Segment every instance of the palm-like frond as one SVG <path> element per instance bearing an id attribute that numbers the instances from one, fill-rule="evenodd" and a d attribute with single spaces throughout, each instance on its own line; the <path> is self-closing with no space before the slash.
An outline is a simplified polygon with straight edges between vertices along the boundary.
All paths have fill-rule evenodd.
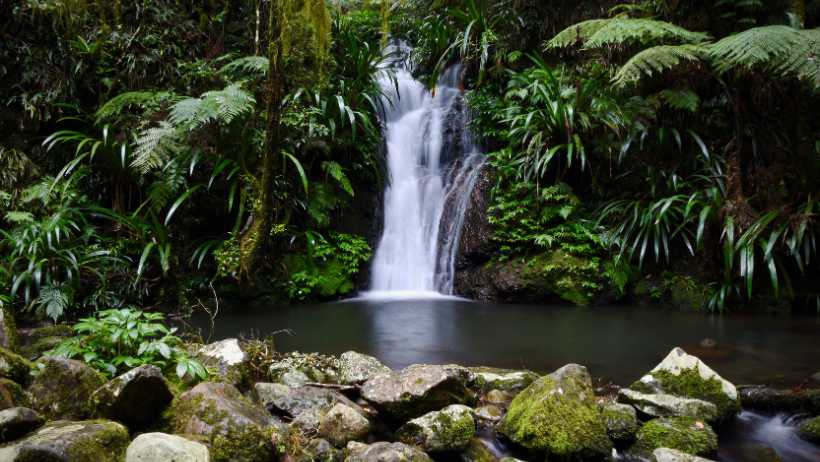
<path id="1" fill-rule="evenodd" d="M 136 143 L 135 157 L 131 165 L 135 168 L 144 173 L 159 168 L 165 164 L 169 157 L 180 150 L 181 146 L 179 142 L 180 136 L 180 132 L 175 126 L 170 123 L 163 121 L 158 127 L 154 127 L 143 130 L 137 138 Z"/>
<path id="2" fill-rule="evenodd" d="M 683 45 L 662 45 L 653 47 L 640 52 L 627 61 L 615 74 L 613 81 L 618 87 L 636 83 L 647 77 L 662 73 L 683 64 L 699 62 L 706 52 L 705 48 L 701 45 L 685 44 Z"/>
<path id="3" fill-rule="evenodd" d="M 246 56 L 234 60 L 219 69 L 219 73 L 232 75 L 243 74 L 257 77 L 267 74 L 269 67 L 269 62 L 268 58 L 261 56 Z"/>
<path id="4" fill-rule="evenodd" d="M 581 45 L 587 49 L 629 45 L 691 44 L 706 42 L 710 37 L 705 33 L 691 31 L 667 22 L 648 19 L 620 18 L 611 19 L 600 19 L 585 21 L 571 26 L 558 34 L 546 44 L 546 49 L 564 48 L 575 45 Z"/>
<path id="5" fill-rule="evenodd" d="M 136 106 L 144 109 L 151 105 L 174 99 L 175 95 L 173 92 L 165 91 L 135 91 L 122 93 L 112 98 L 102 105 L 97 111 L 95 115 L 98 121 L 104 120 L 120 114 L 127 108 Z"/>

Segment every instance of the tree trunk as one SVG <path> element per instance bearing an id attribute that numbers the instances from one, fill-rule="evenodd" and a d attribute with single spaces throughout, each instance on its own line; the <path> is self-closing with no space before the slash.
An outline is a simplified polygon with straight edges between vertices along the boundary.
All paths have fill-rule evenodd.
<path id="1" fill-rule="evenodd" d="M 269 0 L 268 29 L 268 49 L 269 67 L 267 83 L 267 109 L 268 117 L 264 150 L 259 168 L 260 172 L 257 176 L 257 197 L 253 205 L 252 222 L 240 239 L 240 282 L 252 282 L 254 273 L 258 268 L 271 232 L 275 200 L 273 188 L 275 169 L 279 155 L 281 137 L 280 130 L 281 113 L 280 112 L 283 95 L 283 84 L 280 71 L 281 45 L 280 37 L 282 22 L 281 0 Z"/>

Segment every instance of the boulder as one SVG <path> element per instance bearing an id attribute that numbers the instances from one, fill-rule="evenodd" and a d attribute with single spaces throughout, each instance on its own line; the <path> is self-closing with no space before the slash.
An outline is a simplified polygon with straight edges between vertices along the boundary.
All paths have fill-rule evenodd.
<path id="1" fill-rule="evenodd" d="M 16 325 L 13 315 L 6 309 L 0 307 L 0 347 L 12 350 L 16 348 L 18 344 Z"/>
<path id="2" fill-rule="evenodd" d="M 469 444 L 476 431 L 476 426 L 472 411 L 469 407 L 462 405 L 451 405 L 439 411 L 433 411 L 405 423 L 397 432 L 398 439 L 403 443 L 419 447 L 425 451 L 430 452 L 455 451 L 463 449 Z"/>
<path id="3" fill-rule="evenodd" d="M 311 353 L 290 352 L 281 356 L 269 367 L 268 375 L 272 382 L 282 383 L 291 386 L 301 386 L 308 382 L 325 383 L 338 383 L 339 377 L 339 360 L 334 357 Z"/>
<path id="4" fill-rule="evenodd" d="M 19 406 L 30 406 L 30 399 L 21 386 L 17 383 L 9 379 L 4 378 L 0 378 L 0 410 L 6 409 Z"/>
<path id="5" fill-rule="evenodd" d="M 432 459 L 424 452 L 414 447 L 399 443 L 380 442 L 368 445 L 360 443 L 350 442 L 347 447 L 347 456 L 344 462 L 432 462 Z"/>
<path id="6" fill-rule="evenodd" d="M 500 421 L 503 417 L 503 410 L 496 405 L 492 404 L 481 406 L 475 409 L 475 417 L 484 422 L 492 424 Z"/>
<path id="7" fill-rule="evenodd" d="M 629 405 L 614 403 L 610 403 L 602 406 L 601 411 L 601 415 L 609 437 L 612 441 L 621 446 L 626 445 L 632 442 L 639 428 L 636 412 L 635 408 Z"/>
<path id="8" fill-rule="evenodd" d="M 531 371 L 521 370 L 513 370 L 483 367 L 473 367 L 468 369 L 473 373 L 473 379 L 472 384 L 479 392 L 484 393 L 494 390 L 516 393 L 522 390 L 539 378 L 538 374 Z"/>
<path id="9" fill-rule="evenodd" d="M 32 407 L 40 412 L 49 420 L 65 419 L 70 420 L 81 420 L 90 417 L 93 411 L 89 399 L 94 392 L 106 383 L 105 377 L 94 369 L 82 362 L 77 360 L 53 357 L 45 357 L 40 361 L 44 366 L 34 378 L 28 391 L 31 396 Z"/>
<path id="10" fill-rule="evenodd" d="M 339 381 L 344 384 L 354 384 L 363 383 L 375 375 L 383 373 L 389 373 L 390 369 L 374 357 L 362 354 L 353 351 L 349 351 L 342 354 L 339 358 Z"/>
<path id="11" fill-rule="evenodd" d="M 144 433 L 135 438 L 127 448 L 124 462 L 209 462 L 210 457 L 208 448 L 204 445 L 176 435 L 161 433 Z"/>
<path id="12" fill-rule="evenodd" d="M 92 408 L 97 415 L 121 422 L 132 429 L 142 429 L 149 425 L 157 419 L 172 401 L 173 395 L 160 369 L 152 365 L 144 365 L 133 369 L 113 379 L 94 392 L 90 399 Z"/>
<path id="13" fill-rule="evenodd" d="M 271 412 L 275 414 L 283 414 L 290 417 L 296 418 L 306 411 L 316 411 L 320 414 L 324 414 L 337 403 L 342 403 L 364 415 L 364 411 L 359 406 L 343 395 L 335 390 L 308 386 L 292 387 L 277 383 L 265 383 L 261 382 L 254 384 L 254 399 Z"/>
<path id="14" fill-rule="evenodd" d="M 717 436 L 708 424 L 690 417 L 664 417 L 649 421 L 643 425 L 636 435 L 636 443 L 629 449 L 632 454 L 642 457 L 650 457 L 656 449 L 663 448 L 674 449 L 692 455 L 707 457 L 716 452 L 718 443 Z"/>
<path id="15" fill-rule="evenodd" d="M 718 417 L 717 406 L 709 402 L 698 399 L 680 397 L 667 394 L 648 394 L 628 389 L 621 389 L 617 397 L 620 402 L 632 405 L 645 415 L 652 417 L 686 416 L 710 422 L 716 421 Z"/>
<path id="16" fill-rule="evenodd" d="M 710 402 L 717 406 L 719 420 L 725 420 L 730 418 L 740 411 L 740 402 L 737 389 L 734 385 L 724 379 L 695 356 L 689 355 L 680 348 L 674 348 L 657 366 L 629 388 L 643 393 L 652 394 L 663 393 L 681 397 L 698 399 Z"/>
<path id="17" fill-rule="evenodd" d="M 514 397 L 511 393 L 498 390 L 491 390 L 481 398 L 485 402 L 498 405 L 507 405 L 511 402 Z"/>
<path id="18" fill-rule="evenodd" d="M 174 402 L 171 412 L 173 419 L 172 426 L 175 434 L 200 435 L 210 438 L 211 454 L 214 461 L 230 460 L 239 462 L 248 461 L 271 460 L 274 456 L 274 440 L 286 430 L 284 424 L 265 409 L 247 399 L 232 385 L 225 383 L 203 382 L 179 396 Z"/>
<path id="19" fill-rule="evenodd" d="M 347 444 L 350 441 L 364 439 L 370 431 L 371 427 L 370 422 L 363 416 L 361 412 L 342 403 L 337 403 L 324 414 L 320 419 L 318 427 L 319 435 L 334 445 L 341 447 Z"/>
<path id="20" fill-rule="evenodd" d="M 499 427 L 499 431 L 514 443 L 542 456 L 568 459 L 579 458 L 601 458 L 611 454 L 612 444 L 607 435 L 607 430 L 596 404 L 591 379 L 585 367 L 574 364 L 570 364 L 546 376 L 540 378 L 520 393 L 512 402 L 507 414 Z"/>
<path id="21" fill-rule="evenodd" d="M 22 329 L 18 330 L 20 340 L 19 351 L 22 356 L 30 360 L 37 359 L 45 353 L 57 347 L 60 343 L 74 335 L 74 330 L 69 325 L 61 324 L 55 324 L 36 328 Z"/>
<path id="22" fill-rule="evenodd" d="M 820 415 L 820 389 L 783 390 L 760 386 L 740 386 L 739 391 L 740 399 L 743 404 L 744 408 L 754 409 L 767 412 L 802 413 L 812 415 Z"/>
<path id="23" fill-rule="evenodd" d="M 100 420 L 90 421 L 53 421 L 27 436 L 8 445 L 0 447 L 0 460 L 7 462 L 117 462 L 121 461 L 129 441 L 128 432 L 125 427 L 115 422 Z"/>
<path id="24" fill-rule="evenodd" d="M 32 364 L 27 360 L 8 349 L 0 347 L 0 378 L 6 378 L 20 384 L 25 385 L 29 383 L 30 375 Z"/>
<path id="25" fill-rule="evenodd" d="M 289 458 L 295 462 L 341 462 L 343 459 L 343 451 L 336 448 L 326 440 L 319 438 L 313 438 L 304 445 L 300 454 L 294 455 L 289 455 Z"/>
<path id="26" fill-rule="evenodd" d="M 199 360 L 207 367 L 228 383 L 235 384 L 240 384 L 243 380 L 244 371 L 243 366 L 248 362 L 248 356 L 242 349 L 238 339 L 234 338 L 230 338 L 208 344 L 203 346 L 196 351 L 194 357 Z"/>
<path id="27" fill-rule="evenodd" d="M 457 366 L 412 365 L 400 371 L 376 375 L 362 385 L 361 396 L 390 419 L 402 422 L 442 408 L 451 404 L 465 404 L 472 405 L 477 398 L 468 386 L 471 380 L 471 373 L 465 368 Z"/>
<path id="28" fill-rule="evenodd" d="M 666 448 L 659 448 L 652 452 L 652 462 L 712 462 L 711 460 L 685 453 L 674 449 Z"/>
<path id="29" fill-rule="evenodd" d="M 31 409 L 23 407 L 14 407 L 0 411 L 0 442 L 10 441 L 21 437 L 41 426 L 45 423 L 44 418 L 38 413 Z"/>
<path id="30" fill-rule="evenodd" d="M 812 443 L 816 444 L 820 444 L 820 417 L 816 417 L 802 421 L 798 428 L 798 433 L 801 438 Z"/>
<path id="31" fill-rule="evenodd" d="M 470 440 L 470 442 L 461 454 L 461 460 L 464 462 L 499 462 L 499 458 L 496 455 L 495 450 L 486 443 L 481 438 L 475 437 Z"/>

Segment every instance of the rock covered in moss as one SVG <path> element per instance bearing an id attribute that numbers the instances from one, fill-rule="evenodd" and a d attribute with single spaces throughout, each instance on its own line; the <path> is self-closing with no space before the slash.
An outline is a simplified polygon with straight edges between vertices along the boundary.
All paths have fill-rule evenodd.
<path id="1" fill-rule="evenodd" d="M 48 351 L 53 349 L 66 339 L 74 336 L 74 331 L 69 325 L 61 324 L 19 330 L 19 336 L 20 340 L 19 351 L 21 355 L 28 359 L 33 360 L 38 358 Z"/>
<path id="2" fill-rule="evenodd" d="M 432 462 L 432 459 L 424 452 L 414 447 L 402 443 L 398 443 L 379 442 L 368 445 L 360 443 L 350 442 L 347 447 L 347 456 L 344 462 Z"/>
<path id="3" fill-rule="evenodd" d="M 102 420 L 91 421 L 59 421 L 51 422 L 38 430 L 22 439 L 0 448 L 0 460 L 8 462 L 121 462 L 129 441 L 128 430 L 123 426 L 114 422 Z"/>
<path id="4" fill-rule="evenodd" d="M 547 457 L 566 458 L 595 458 L 608 456 L 612 448 L 612 444 L 607 435 L 607 430 L 596 404 L 591 379 L 585 367 L 574 364 L 570 364 L 546 376 L 540 378 L 520 393 L 512 402 L 505 418 L 499 426 L 499 431 L 517 445 Z"/>
<path id="5" fill-rule="evenodd" d="M 16 326 L 14 318 L 10 312 L 4 308 L 0 308 L 0 347 L 12 350 L 16 348 L 18 344 L 18 340 Z"/>
<path id="6" fill-rule="evenodd" d="M 74 420 L 82 420 L 91 416 L 93 410 L 89 399 L 94 392 L 106 383 L 105 377 L 94 369 L 82 362 L 77 360 L 53 357 L 46 357 L 41 360 L 42 367 L 33 380 L 28 390 L 32 398 L 32 407 L 39 411 L 49 420 L 63 419 Z"/>
<path id="7" fill-rule="evenodd" d="M 25 385 L 29 383 L 29 377 L 32 365 L 29 361 L 7 349 L 0 347 L 0 378 L 7 378 L 20 384 Z"/>
<path id="8" fill-rule="evenodd" d="M 235 385 L 242 382 L 244 371 L 243 366 L 248 362 L 248 355 L 242 349 L 238 339 L 234 338 L 229 338 L 202 346 L 196 352 L 194 357 L 201 361 L 209 369 L 216 372 L 221 379 L 227 382 Z"/>
<path id="9" fill-rule="evenodd" d="M 803 421 L 798 428 L 798 433 L 801 438 L 807 441 L 811 442 L 815 444 L 820 444 L 820 416 Z"/>
<path id="10" fill-rule="evenodd" d="M 419 447 L 428 452 L 455 451 L 466 447 L 475 434 L 476 426 L 472 411 L 469 407 L 462 405 L 451 405 L 439 411 L 433 411 L 405 423 L 396 433 L 401 442 Z"/>
<path id="11" fill-rule="evenodd" d="M 442 408 L 451 404 L 473 404 L 477 397 L 468 386 L 472 378 L 470 371 L 463 367 L 451 365 L 440 366 L 436 365 L 412 365 L 400 371 L 376 375 L 363 384 L 361 392 L 363 398 L 391 419 L 402 422 Z"/>
<path id="12" fill-rule="evenodd" d="M 718 409 L 714 404 L 700 399 L 680 397 L 663 393 L 653 394 L 648 394 L 628 389 L 620 389 L 618 399 L 621 403 L 631 404 L 645 415 L 652 417 L 686 416 L 710 422 L 716 421 L 718 417 Z"/>
<path id="13" fill-rule="evenodd" d="M 203 444 L 175 435 L 154 432 L 142 434 L 135 438 L 127 448 L 124 462 L 209 462 L 210 456 L 208 448 Z"/>
<path id="14" fill-rule="evenodd" d="M 711 460 L 685 453 L 678 450 L 667 448 L 660 448 L 653 451 L 651 460 L 654 462 L 712 462 Z"/>
<path id="15" fill-rule="evenodd" d="M 342 384 L 352 384 L 363 383 L 375 375 L 383 373 L 389 373 L 390 369 L 374 357 L 352 351 L 348 351 L 339 356 L 339 379 Z"/>
<path id="16" fill-rule="evenodd" d="M 473 373 L 473 379 L 472 386 L 482 393 L 486 393 L 493 390 L 518 393 L 540 377 L 532 371 L 522 370 L 514 370 L 483 367 L 473 367 L 468 369 Z"/>
<path id="17" fill-rule="evenodd" d="M 269 383 L 259 382 L 254 385 L 254 399 L 272 413 L 281 414 L 295 418 L 308 411 L 314 411 L 323 414 L 336 404 L 340 403 L 354 409 L 358 412 L 364 414 L 360 407 L 342 394 L 331 389 L 307 386 L 291 387 L 277 383 Z"/>
<path id="18" fill-rule="evenodd" d="M 31 409 L 23 407 L 14 407 L 0 411 L 0 442 L 4 442 L 13 440 L 23 436 L 39 427 L 45 423 L 45 419 L 38 413 Z"/>
<path id="19" fill-rule="evenodd" d="M 739 389 L 740 398 L 743 404 L 744 408 L 748 408 L 771 412 L 803 413 L 811 415 L 820 415 L 820 389 L 783 390 L 770 388 L 763 386 L 741 386 Z"/>
<path id="20" fill-rule="evenodd" d="M 4 378 L 0 378 L 0 410 L 6 409 L 19 406 L 30 406 L 30 401 L 29 397 L 25 392 L 20 384 L 9 379 Z"/>
<path id="21" fill-rule="evenodd" d="M 611 440 L 617 444 L 623 445 L 632 442 L 639 427 L 635 408 L 629 405 L 616 403 L 609 403 L 601 406 L 601 415 L 608 434 Z"/>
<path id="22" fill-rule="evenodd" d="M 335 445 L 340 447 L 345 445 L 350 441 L 364 439 L 372 429 L 369 421 L 361 412 L 342 403 L 337 403 L 331 408 L 320 418 L 318 428 L 319 435 Z"/>
<path id="23" fill-rule="evenodd" d="M 339 377 L 339 360 L 334 357 L 311 353 L 290 352 L 283 355 L 269 367 L 268 374 L 272 382 L 282 383 L 291 386 L 303 386 L 307 381 L 319 383 L 338 383 Z"/>
<path id="24" fill-rule="evenodd" d="M 267 410 L 244 397 L 234 386 L 226 383 L 203 382 L 178 397 L 174 402 L 171 411 L 173 431 L 178 434 L 202 435 L 210 438 L 211 452 L 214 461 L 230 460 L 240 462 L 249 462 L 272 459 L 274 455 L 273 439 L 284 430 L 284 424 L 270 414 Z"/>
<path id="25" fill-rule="evenodd" d="M 719 419 L 724 420 L 730 418 L 740 411 L 740 403 L 736 386 L 724 379 L 698 358 L 688 354 L 680 348 L 676 347 L 653 369 L 629 388 L 644 393 L 664 393 L 682 397 L 699 399 L 710 402 L 717 406 Z"/>
<path id="26" fill-rule="evenodd" d="M 493 449 L 480 438 L 474 436 L 470 441 L 466 448 L 462 452 L 461 460 L 465 462 L 499 462 L 499 459 L 496 455 Z"/>
<path id="27" fill-rule="evenodd" d="M 113 379 L 95 391 L 91 398 L 91 406 L 94 410 L 96 415 L 121 422 L 133 429 L 140 429 L 144 428 L 156 420 L 172 401 L 173 395 L 160 369 L 152 365 L 144 365 L 133 369 Z"/>
<path id="28" fill-rule="evenodd" d="M 665 417 L 652 420 L 644 424 L 636 435 L 636 442 L 629 451 L 633 454 L 644 457 L 649 457 L 657 448 L 666 448 L 678 450 L 688 454 L 707 457 L 716 452 L 718 443 L 717 436 L 711 427 L 706 423 L 690 417 Z"/>

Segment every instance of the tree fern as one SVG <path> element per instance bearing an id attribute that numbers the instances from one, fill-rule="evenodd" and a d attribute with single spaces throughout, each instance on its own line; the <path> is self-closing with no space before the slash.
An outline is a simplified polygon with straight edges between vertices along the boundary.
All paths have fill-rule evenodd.
<path id="1" fill-rule="evenodd" d="M 137 138 L 136 143 L 135 157 L 131 165 L 135 168 L 143 173 L 159 168 L 167 161 L 169 157 L 180 150 L 181 146 L 179 142 L 180 134 L 179 130 L 170 123 L 164 121 L 157 127 L 153 127 L 142 131 Z"/>
<path id="2" fill-rule="evenodd" d="M 613 78 L 615 84 L 621 86 L 636 83 L 643 79 L 666 71 L 682 64 L 699 62 L 705 54 L 705 49 L 700 45 L 660 45 L 645 50 L 635 55 L 618 70 Z"/>
<path id="3" fill-rule="evenodd" d="M 255 106 L 255 100 L 253 96 L 244 90 L 237 84 L 233 84 L 221 90 L 207 92 L 198 98 L 187 98 L 177 103 L 173 106 L 168 119 L 172 125 L 192 130 L 212 122 L 220 121 L 225 123 L 229 123 L 239 116 L 252 111 Z"/>
<path id="4" fill-rule="evenodd" d="M 546 43 L 545 48 L 550 49 L 566 48 L 584 43 L 610 21 L 610 19 L 593 19 L 580 22 L 566 28 Z"/>
<path id="5" fill-rule="evenodd" d="M 701 43 L 709 39 L 709 35 L 704 33 L 691 31 L 667 22 L 648 19 L 619 18 L 585 21 L 571 26 L 558 34 L 546 44 L 546 49 L 563 48 L 577 44 L 583 45 L 585 49 L 591 49 L 615 46 L 634 45 L 683 44 L 694 44 Z"/>
<path id="6" fill-rule="evenodd" d="M 112 98 L 102 105 L 97 111 L 95 115 L 98 121 L 104 120 L 119 115 L 126 109 L 130 107 L 138 107 L 144 109 L 148 107 L 175 98 L 174 92 L 162 91 L 135 91 L 120 94 Z"/>
<path id="7" fill-rule="evenodd" d="M 223 74 L 233 75 L 242 74 L 254 76 L 261 76 L 267 74 L 269 67 L 269 61 L 267 57 L 259 56 L 246 56 L 234 60 L 220 68 L 219 72 Z"/>

